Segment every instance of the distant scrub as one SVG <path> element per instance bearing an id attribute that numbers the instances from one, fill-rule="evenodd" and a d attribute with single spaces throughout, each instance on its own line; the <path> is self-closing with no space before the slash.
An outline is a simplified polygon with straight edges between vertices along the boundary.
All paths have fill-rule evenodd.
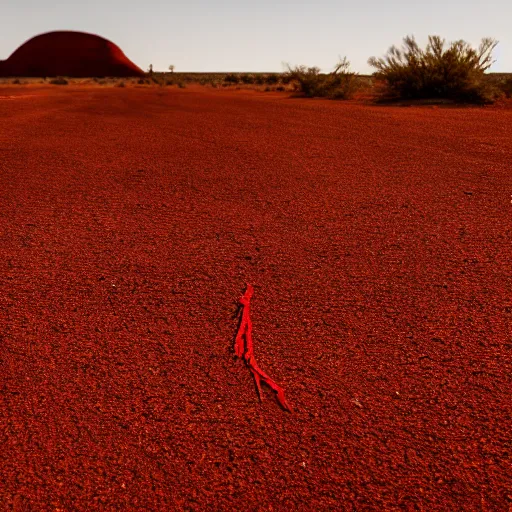
<path id="1" fill-rule="evenodd" d="M 238 85 L 240 83 L 248 85 L 252 84 L 261 85 L 276 85 L 280 83 L 282 79 L 282 75 L 275 73 L 271 73 L 267 74 L 259 73 L 252 74 L 246 73 L 229 73 L 224 76 L 224 82 L 228 84 Z"/>
<path id="2" fill-rule="evenodd" d="M 508 98 L 512 98 L 512 77 L 506 79 L 499 83 L 498 87 L 501 92 Z"/>
<path id="3" fill-rule="evenodd" d="M 344 57 L 337 65 L 334 71 L 328 74 L 320 73 L 320 69 L 316 67 L 297 66 L 293 68 L 288 65 L 288 70 L 285 76 L 287 81 L 295 83 L 297 90 L 307 97 L 323 97 L 331 99 L 350 99 L 358 89 L 360 84 L 356 74 L 350 71 L 350 63 Z"/>
<path id="4" fill-rule="evenodd" d="M 270 85 L 274 85 L 279 83 L 280 79 L 278 74 L 274 73 L 272 73 L 265 76 L 265 83 Z"/>
<path id="5" fill-rule="evenodd" d="M 253 74 L 242 74 L 240 77 L 240 81 L 244 84 L 254 84 L 255 79 Z"/>
<path id="6" fill-rule="evenodd" d="M 281 83 L 284 85 L 288 85 L 292 80 L 292 78 L 289 73 L 283 73 L 280 78 L 281 78 Z"/>
<path id="7" fill-rule="evenodd" d="M 57 77 L 53 79 L 48 82 L 53 85 L 68 85 L 68 80 L 62 77 Z"/>
<path id="8" fill-rule="evenodd" d="M 480 104 L 492 102 L 496 98 L 497 91 L 485 78 L 485 72 L 492 64 L 492 52 L 498 43 L 490 38 L 484 38 L 477 50 L 462 40 L 450 43 L 446 48 L 444 39 L 437 36 L 429 36 L 426 50 L 420 49 L 413 36 L 404 37 L 402 49 L 392 46 L 383 58 L 371 57 L 367 62 L 376 69 L 375 78 L 384 82 L 386 86 L 384 97 L 406 99 L 423 99 L 440 98 Z"/>
<path id="9" fill-rule="evenodd" d="M 240 79 L 238 75 L 234 73 L 227 73 L 224 78 L 224 82 L 231 84 L 238 84 L 240 81 Z"/>
<path id="10" fill-rule="evenodd" d="M 158 76 L 152 72 L 147 82 L 149 84 L 152 82 L 157 85 L 162 86 L 165 84 L 165 83 L 162 77 Z"/>

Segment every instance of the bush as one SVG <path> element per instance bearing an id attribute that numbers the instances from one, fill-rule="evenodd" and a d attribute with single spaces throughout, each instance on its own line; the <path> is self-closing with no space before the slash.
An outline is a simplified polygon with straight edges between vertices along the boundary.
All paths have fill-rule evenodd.
<path id="1" fill-rule="evenodd" d="M 284 85 L 288 85 L 292 80 L 292 78 L 289 73 L 284 73 L 281 77 L 281 83 Z"/>
<path id="2" fill-rule="evenodd" d="M 270 73 L 272 74 L 268 74 L 265 78 L 265 83 L 270 85 L 274 85 L 279 83 L 279 75 L 275 73 Z"/>
<path id="3" fill-rule="evenodd" d="M 504 80 L 498 85 L 499 89 L 502 93 L 504 93 L 507 98 L 512 98 L 512 77 Z"/>
<path id="4" fill-rule="evenodd" d="M 255 79 L 253 75 L 251 74 L 242 74 L 240 77 L 241 82 L 244 84 L 254 84 Z"/>
<path id="5" fill-rule="evenodd" d="M 56 77 L 50 81 L 50 84 L 55 85 L 68 85 L 69 82 L 64 78 L 62 77 Z"/>
<path id="6" fill-rule="evenodd" d="M 234 84 L 238 84 L 240 80 L 239 76 L 238 75 L 233 73 L 229 73 L 224 77 L 224 81 L 228 83 Z"/>
<path id="7" fill-rule="evenodd" d="M 324 97 L 332 99 L 349 99 L 357 90 L 359 86 L 357 75 L 349 70 L 350 65 L 346 58 L 342 58 L 331 74 L 321 74 L 319 68 L 315 67 L 298 66 L 294 68 L 288 66 L 288 70 L 285 75 L 288 82 L 295 82 L 297 89 L 307 97 Z"/>
<path id="8" fill-rule="evenodd" d="M 164 81 L 161 77 L 156 75 L 157 74 L 151 74 L 149 80 L 148 78 L 147 83 L 151 84 L 151 82 L 152 82 L 157 85 L 162 86 L 164 85 Z"/>
<path id="9" fill-rule="evenodd" d="M 117 87 L 121 88 L 125 88 L 126 86 L 124 81 L 121 81 L 117 83 L 116 86 Z"/>
<path id="10" fill-rule="evenodd" d="M 376 69 L 375 78 L 383 80 L 386 86 L 385 96 L 407 99 L 441 98 L 474 103 L 488 103 L 493 101 L 496 91 L 485 79 L 484 73 L 492 64 L 492 52 L 498 43 L 490 38 L 483 38 L 478 49 L 474 49 L 467 43 L 461 40 L 451 43 L 446 49 L 445 40 L 437 36 L 429 36 L 426 50 L 420 49 L 413 36 L 407 36 L 403 41 L 402 49 L 392 46 L 385 57 L 381 58 L 370 57 L 368 64 Z"/>

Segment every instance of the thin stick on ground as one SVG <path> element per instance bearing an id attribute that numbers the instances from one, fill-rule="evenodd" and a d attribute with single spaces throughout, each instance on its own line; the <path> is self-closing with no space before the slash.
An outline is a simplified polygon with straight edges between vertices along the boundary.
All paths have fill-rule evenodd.
<path id="1" fill-rule="evenodd" d="M 250 300 L 254 292 L 253 287 L 247 283 L 247 288 L 239 302 L 242 311 L 240 325 L 235 340 L 235 352 L 236 356 L 244 360 L 254 377 L 258 391 L 260 400 L 262 400 L 261 380 L 277 393 L 277 399 L 280 405 L 287 411 L 292 412 L 292 408 L 285 398 L 284 391 L 279 385 L 264 372 L 259 367 L 254 356 L 252 334 L 252 323 L 250 317 Z"/>

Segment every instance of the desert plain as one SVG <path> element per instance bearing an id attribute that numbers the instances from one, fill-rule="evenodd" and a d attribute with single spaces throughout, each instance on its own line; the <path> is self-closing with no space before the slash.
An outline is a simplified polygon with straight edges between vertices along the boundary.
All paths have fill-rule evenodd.
<path id="1" fill-rule="evenodd" d="M 0 482 L 0 501 L 5 510 L 303 510 L 508 511 L 512 506 L 511 440 L 512 198 L 512 106 L 507 102 L 488 107 L 378 106 L 359 100 L 340 102 L 294 98 L 287 94 L 228 89 L 27 85 L 22 87 L 5 84 L 0 87 Z M 284 388 L 293 413 L 282 410 L 268 386 L 260 403 L 250 372 L 233 354 L 237 304 L 249 282 L 254 288 L 251 310 L 255 354 L 261 367 Z"/>

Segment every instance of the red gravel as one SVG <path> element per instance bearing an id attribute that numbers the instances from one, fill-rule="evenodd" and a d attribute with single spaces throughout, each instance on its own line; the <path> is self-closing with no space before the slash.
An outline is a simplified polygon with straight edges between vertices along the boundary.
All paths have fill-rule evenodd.
<path id="1" fill-rule="evenodd" d="M 0 502 L 4 510 L 371 510 L 508 511 L 512 506 L 511 295 L 512 109 L 406 108 L 292 99 L 280 94 L 147 88 L 10 88 L 0 88 L 0 400 Z M 251 315 L 258 362 L 285 390 L 295 412 L 286 414 L 265 386 L 263 403 L 258 402 L 248 369 L 233 353 L 236 305 L 248 282 L 254 286 Z"/>

